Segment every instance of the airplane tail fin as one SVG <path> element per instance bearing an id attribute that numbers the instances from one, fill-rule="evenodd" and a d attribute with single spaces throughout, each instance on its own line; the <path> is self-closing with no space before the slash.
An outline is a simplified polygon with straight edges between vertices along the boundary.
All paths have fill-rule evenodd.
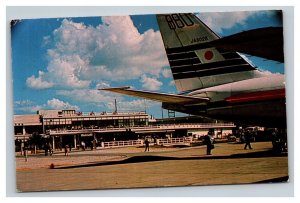
<path id="1" fill-rule="evenodd" d="M 191 91 L 196 89 L 209 87 L 247 79 L 255 77 L 255 72 L 256 68 L 237 52 L 230 52 L 218 49 L 209 45 L 209 42 L 219 39 L 220 37 L 215 33 L 197 17 L 193 14 L 181 13 L 179 14 L 165 14 L 157 15 L 157 19 L 165 48 L 173 76 L 177 90 L 181 92 Z"/>

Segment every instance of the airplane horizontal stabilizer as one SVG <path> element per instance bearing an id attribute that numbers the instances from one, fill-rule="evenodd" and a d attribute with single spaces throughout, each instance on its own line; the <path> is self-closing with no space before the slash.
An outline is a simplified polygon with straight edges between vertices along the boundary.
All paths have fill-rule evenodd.
<path id="1" fill-rule="evenodd" d="M 242 32 L 235 34 L 203 44 L 199 46 L 205 46 L 203 45 L 212 46 L 229 51 L 237 51 L 243 53 L 265 58 L 268 59 L 277 61 L 282 63 L 284 62 L 283 45 L 283 27 L 267 27 L 265 28 L 259 28 Z"/>
<path id="2" fill-rule="evenodd" d="M 173 103 L 193 104 L 198 103 L 205 103 L 209 102 L 209 98 L 201 98 L 183 95 L 172 94 L 153 92 L 134 90 L 130 89 L 130 87 L 120 87 L 118 88 L 107 88 L 99 89 L 97 90 L 102 90 L 114 92 L 132 96 L 140 97 L 143 98 L 160 102 Z"/>

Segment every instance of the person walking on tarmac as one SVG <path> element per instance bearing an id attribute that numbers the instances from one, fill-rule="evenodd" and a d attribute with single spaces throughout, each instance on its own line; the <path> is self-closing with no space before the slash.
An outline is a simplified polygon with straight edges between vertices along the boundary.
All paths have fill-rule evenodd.
<path id="1" fill-rule="evenodd" d="M 145 142 L 145 152 L 148 151 L 149 151 L 149 144 L 150 144 L 148 139 L 146 137 Z"/>
<path id="2" fill-rule="evenodd" d="M 65 156 L 68 156 L 69 154 L 68 149 L 69 151 L 68 147 L 70 146 L 66 145 L 65 144 L 64 150 Z"/>
<path id="3" fill-rule="evenodd" d="M 85 151 L 85 142 L 83 140 L 81 143 L 82 150 Z"/>
<path id="4" fill-rule="evenodd" d="M 253 149 L 251 145 L 251 140 L 252 136 L 249 130 L 246 130 L 245 135 L 245 143 L 244 150 L 245 148 L 246 150 L 248 145 L 249 149 Z"/>
<path id="5" fill-rule="evenodd" d="M 212 138 L 211 138 L 210 134 L 208 134 L 204 136 L 204 144 L 206 144 L 207 148 L 207 155 L 212 155 L 211 151 L 214 147 Z"/>

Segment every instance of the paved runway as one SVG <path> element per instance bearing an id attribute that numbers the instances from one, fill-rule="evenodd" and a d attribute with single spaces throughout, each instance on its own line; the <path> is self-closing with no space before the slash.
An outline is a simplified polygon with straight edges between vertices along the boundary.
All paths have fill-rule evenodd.
<path id="1" fill-rule="evenodd" d="M 71 152 L 70 156 L 65 157 L 63 153 L 58 153 L 51 156 L 30 156 L 26 163 L 24 157 L 16 157 L 16 162 L 17 190 L 21 192 L 36 191 L 79 190 L 94 189 L 129 188 L 151 187 L 176 186 L 234 184 L 276 182 L 286 180 L 288 176 L 288 159 L 287 154 L 274 154 L 271 150 L 272 146 L 271 142 L 257 142 L 252 144 L 254 150 L 243 150 L 244 145 L 223 143 L 216 144 L 211 156 L 205 155 L 207 149 L 203 146 L 199 147 L 175 148 L 150 148 L 150 152 L 144 152 L 144 148 L 131 147 L 89 151 L 75 152 Z M 48 168 L 52 162 L 56 168 L 53 169 Z"/>

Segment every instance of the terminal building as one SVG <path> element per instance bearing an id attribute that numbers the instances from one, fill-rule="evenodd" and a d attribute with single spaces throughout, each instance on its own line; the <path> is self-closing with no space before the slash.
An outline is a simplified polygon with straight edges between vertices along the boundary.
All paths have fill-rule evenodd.
<path id="1" fill-rule="evenodd" d="M 34 135 L 41 135 L 42 139 L 47 139 L 53 147 L 55 149 L 61 148 L 67 145 L 72 148 L 78 148 L 82 142 L 87 143 L 87 147 L 96 140 L 97 146 L 101 146 L 104 142 L 117 141 L 136 140 L 143 139 L 147 136 L 159 138 L 172 137 L 182 137 L 207 134 L 208 131 L 214 131 L 216 136 L 221 136 L 230 134 L 235 126 L 231 123 L 194 123 L 198 120 L 193 117 L 189 117 L 185 119 L 179 119 L 175 118 L 162 120 L 157 120 L 153 119 L 145 112 L 130 112 L 126 113 L 118 112 L 79 112 L 72 110 L 38 110 L 37 114 L 27 115 L 14 115 L 14 127 L 16 143 L 25 143 Z"/>
<path id="2" fill-rule="evenodd" d="M 38 110 L 37 114 L 29 115 L 14 115 L 14 125 L 15 139 L 23 141 L 27 141 L 34 133 L 40 134 L 44 137 L 53 137 L 53 139 L 59 139 L 58 143 L 60 142 L 64 144 L 68 143 L 69 145 L 84 139 L 92 139 L 97 137 L 97 132 L 93 132 L 99 129 L 106 129 L 108 128 L 113 129 L 120 128 L 140 127 L 149 126 L 149 116 L 144 112 L 121 113 L 117 112 L 110 113 L 104 112 L 99 113 L 93 112 L 84 113 L 73 110 Z M 111 137 L 106 137 L 107 141 Z M 94 129 L 91 131 L 88 129 Z"/>

